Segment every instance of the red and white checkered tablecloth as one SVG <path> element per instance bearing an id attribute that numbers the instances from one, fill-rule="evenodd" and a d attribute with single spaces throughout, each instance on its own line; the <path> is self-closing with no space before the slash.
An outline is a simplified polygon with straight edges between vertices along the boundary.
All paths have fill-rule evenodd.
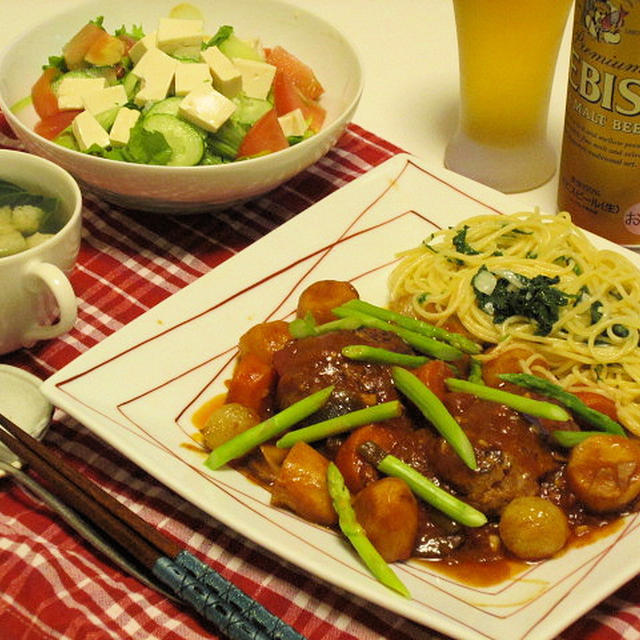
<path id="1" fill-rule="evenodd" d="M 329 155 L 277 190 L 250 203 L 217 213 L 188 216 L 162 216 L 119 209 L 85 192 L 83 239 L 79 258 L 71 278 L 79 303 L 78 321 L 69 335 L 0 357 L 2 363 L 19 366 L 44 379 L 119 328 L 309 206 L 401 150 L 353 123 Z M 92 549 L 42 504 L 8 479 L 2 479 L 0 497 L 0 640 L 147 640 L 194 640 L 217 636 L 188 610 L 181 609 L 125 574 Z M 62 452 L 69 462 L 149 521 L 181 542 L 310 640 L 423 640 L 441 637 L 435 633 L 314 578 L 237 535 L 171 492 L 68 416 L 57 410 L 45 444 Z M 640 638 L 640 577 L 635 578 L 562 634 L 562 640 L 636 640 Z M 0 116 L 0 147 L 18 147 Z"/>

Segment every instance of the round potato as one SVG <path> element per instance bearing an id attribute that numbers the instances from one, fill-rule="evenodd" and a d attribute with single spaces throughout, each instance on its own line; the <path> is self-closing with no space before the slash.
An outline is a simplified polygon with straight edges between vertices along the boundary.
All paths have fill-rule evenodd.
<path id="1" fill-rule="evenodd" d="M 323 324 L 337 319 L 331 310 L 348 301 L 359 297 L 356 289 L 349 282 L 334 280 L 322 280 L 312 284 L 303 291 L 299 298 L 297 309 L 297 317 L 304 318 L 308 314 L 312 315 L 317 324 Z"/>
<path id="2" fill-rule="evenodd" d="M 640 444 L 637 440 L 620 436 L 603 434 L 589 437 L 572 449 L 566 471 L 570 488 L 588 509 L 597 513 L 602 513 L 619 511 L 640 495 Z"/>

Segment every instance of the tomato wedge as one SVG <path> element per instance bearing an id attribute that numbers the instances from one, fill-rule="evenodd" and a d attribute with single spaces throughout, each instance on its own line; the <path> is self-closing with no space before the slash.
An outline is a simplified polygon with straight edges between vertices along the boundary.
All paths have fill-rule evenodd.
<path id="1" fill-rule="evenodd" d="M 238 158 L 243 158 L 270 153 L 287 148 L 289 144 L 277 119 L 277 114 L 275 109 L 271 109 L 253 124 L 242 141 L 238 150 Z"/>
<path id="2" fill-rule="evenodd" d="M 270 49 L 265 50 L 266 61 L 275 66 L 292 80 L 295 85 L 307 100 L 316 101 L 323 94 L 324 89 L 311 68 L 281 46 L 277 46 Z"/>
<path id="3" fill-rule="evenodd" d="M 67 110 L 61 111 L 41 119 L 34 127 L 34 131 L 45 138 L 51 140 L 58 136 L 61 132 L 69 126 L 73 120 L 81 111 L 79 110 Z"/>
<path id="4" fill-rule="evenodd" d="M 316 132 L 320 130 L 324 121 L 326 114 L 325 109 L 318 104 L 305 98 L 301 92 L 296 86 L 290 76 L 278 70 L 275 75 L 273 86 L 273 90 L 275 105 L 278 115 L 281 116 L 294 110 L 300 108 L 311 129 Z"/>
<path id="5" fill-rule="evenodd" d="M 31 92 L 32 102 L 37 114 L 43 119 L 53 115 L 59 111 L 57 98 L 52 89 L 51 84 L 60 72 L 56 69 L 51 67 L 45 69 L 33 86 Z"/>
<path id="6" fill-rule="evenodd" d="M 68 68 L 73 70 L 81 67 L 84 61 L 85 56 L 90 48 L 98 38 L 102 38 L 105 30 L 92 22 L 89 22 L 76 33 L 63 47 L 63 55 Z"/>

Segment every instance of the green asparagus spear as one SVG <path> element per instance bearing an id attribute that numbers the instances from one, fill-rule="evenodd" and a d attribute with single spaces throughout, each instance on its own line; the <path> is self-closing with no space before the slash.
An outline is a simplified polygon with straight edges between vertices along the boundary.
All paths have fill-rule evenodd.
<path id="1" fill-rule="evenodd" d="M 257 446 L 269 440 L 321 408 L 332 393 L 334 386 L 330 385 L 306 397 L 260 423 L 235 436 L 212 451 L 205 461 L 206 466 L 214 470 L 219 468 L 231 460 L 241 457 Z"/>
<path id="2" fill-rule="evenodd" d="M 439 432 L 470 469 L 476 469 L 477 465 L 473 448 L 466 434 L 436 395 L 413 374 L 405 369 L 398 367 L 392 367 L 392 376 L 396 387 L 414 403 Z"/>
<path id="3" fill-rule="evenodd" d="M 360 312 L 397 325 L 423 335 L 443 341 L 466 353 L 475 354 L 482 352 L 481 346 L 461 334 L 455 333 L 408 316 L 358 299 L 353 299 L 343 304 L 340 308 Z"/>
<path id="4" fill-rule="evenodd" d="M 360 361 L 385 364 L 393 364 L 406 367 L 417 367 L 431 360 L 427 357 L 400 353 L 377 347 L 366 345 L 355 344 L 343 347 L 341 352 L 347 358 Z"/>
<path id="5" fill-rule="evenodd" d="M 398 458 L 386 452 L 376 444 L 371 441 L 367 441 L 358 447 L 358 453 L 368 462 L 376 466 L 378 470 L 387 475 L 396 477 L 404 480 L 413 492 L 428 503 L 454 520 L 466 526 L 473 527 L 478 527 L 486 524 L 487 519 L 484 514 L 439 487 L 415 469 Z"/>
<path id="6" fill-rule="evenodd" d="M 561 446 L 569 448 L 575 446 L 590 437 L 598 435 L 600 436 L 607 435 L 607 432 L 597 431 L 580 431 L 560 430 L 556 430 L 551 433 L 554 440 Z"/>
<path id="7" fill-rule="evenodd" d="M 394 333 L 418 351 L 435 358 L 447 361 L 457 360 L 461 358 L 463 354 L 461 350 L 446 343 L 399 326 L 379 319 L 373 316 L 348 308 L 346 304 L 332 310 L 334 314 L 342 318 L 351 317 L 360 321 L 363 326 L 379 329 Z"/>
<path id="8" fill-rule="evenodd" d="M 568 421 L 571 416 L 561 407 L 552 403 L 536 400 L 482 384 L 478 384 L 455 378 L 448 378 L 444 381 L 450 390 L 470 393 L 480 398 L 505 405 L 518 411 L 532 416 L 541 417 L 556 421 Z"/>
<path id="9" fill-rule="evenodd" d="M 401 415 L 402 407 L 400 401 L 394 400 L 351 412 L 289 432 L 282 437 L 275 443 L 278 448 L 288 448 L 301 441 L 308 443 L 323 439 L 329 436 L 339 434 L 365 424 L 387 420 Z"/>
<path id="10" fill-rule="evenodd" d="M 501 374 L 500 378 L 506 381 L 539 393 L 558 401 L 571 411 L 576 417 L 581 419 L 587 424 L 599 430 L 625 436 L 625 431 L 622 426 L 608 416 L 589 407 L 575 395 L 566 391 L 552 382 L 541 377 L 523 373 Z"/>
<path id="11" fill-rule="evenodd" d="M 289 331 L 293 338 L 301 338 L 320 335 L 333 331 L 342 330 L 354 330 L 363 325 L 357 318 L 350 317 L 346 318 L 342 318 L 319 325 L 318 326 L 310 313 L 304 318 L 298 318 L 289 323 Z"/>
<path id="12" fill-rule="evenodd" d="M 484 384 L 482 373 L 482 365 L 478 360 L 474 358 L 469 358 L 469 370 L 468 381 L 477 384 Z"/>
<path id="13" fill-rule="evenodd" d="M 328 488 L 335 510 L 338 515 L 340 528 L 371 572 L 381 583 L 406 597 L 410 597 L 410 593 L 406 587 L 368 539 L 364 530 L 357 520 L 351 504 L 350 494 L 345 484 L 344 479 L 337 466 L 331 462 L 328 467 L 327 476 Z"/>

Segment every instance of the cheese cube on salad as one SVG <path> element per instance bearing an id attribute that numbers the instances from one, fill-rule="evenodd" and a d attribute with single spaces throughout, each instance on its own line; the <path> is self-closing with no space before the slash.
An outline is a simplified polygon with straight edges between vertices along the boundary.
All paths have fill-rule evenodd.
<path id="1" fill-rule="evenodd" d="M 289 112 L 284 115 L 279 117 L 278 121 L 284 133 L 285 137 L 298 137 L 304 135 L 308 127 L 308 125 L 300 108 L 296 108 L 295 110 Z"/>
<path id="2" fill-rule="evenodd" d="M 177 60 L 166 53 L 157 48 L 149 48 L 139 60 L 132 69 L 132 73 L 137 77 L 144 80 L 152 80 L 157 77 L 170 75 L 173 77 Z"/>
<path id="3" fill-rule="evenodd" d="M 215 90 L 212 86 L 202 85 L 185 96 L 179 106 L 179 113 L 187 120 L 208 131 L 215 132 L 226 122 L 236 109 L 236 105 L 222 94 Z"/>
<path id="4" fill-rule="evenodd" d="M 268 95 L 275 76 L 276 67 L 268 63 L 240 58 L 233 58 L 233 64 L 237 67 L 241 74 L 242 78 L 242 89 L 246 95 L 252 98 L 265 99 Z"/>
<path id="5" fill-rule="evenodd" d="M 196 19 L 166 18 L 160 18 L 157 34 L 157 47 L 165 51 L 170 52 L 180 47 L 199 46 L 203 38 L 203 21 Z"/>
<path id="6" fill-rule="evenodd" d="M 59 110 L 65 110 L 80 109 L 84 108 L 83 103 L 83 96 L 87 93 L 105 88 L 106 84 L 106 78 L 66 77 L 61 80 L 57 90 L 58 106 Z"/>
<path id="7" fill-rule="evenodd" d="M 187 94 L 192 90 L 203 84 L 212 84 L 212 78 L 209 69 L 209 65 L 205 63 L 200 63 L 178 62 L 175 69 L 174 92 L 175 96 L 183 96 Z"/>
<path id="8" fill-rule="evenodd" d="M 120 84 L 116 84 L 105 88 L 85 93 L 82 97 L 83 107 L 88 111 L 95 115 L 102 113 L 112 108 L 124 105 L 129 101 L 124 86 Z"/>
<path id="9" fill-rule="evenodd" d="M 134 101 L 136 105 L 143 106 L 150 102 L 161 100 L 167 97 L 174 80 L 175 71 L 178 61 L 159 49 L 150 49 L 133 68 L 132 73 L 142 81 L 142 85 L 135 97 Z"/>
<path id="10" fill-rule="evenodd" d="M 72 128 L 73 134 L 81 150 L 85 151 L 94 145 L 101 147 L 106 147 L 109 143 L 109 135 L 91 112 L 84 110 L 73 119 L 72 124 Z"/>
<path id="11" fill-rule="evenodd" d="M 239 94 L 242 89 L 242 75 L 239 70 L 228 57 L 223 54 L 218 47 L 214 45 L 200 52 L 201 59 L 208 65 L 214 88 L 228 98 L 232 98 Z"/>
<path id="12" fill-rule="evenodd" d="M 109 137 L 110 141 L 113 146 L 124 146 L 128 143 L 130 136 L 130 132 L 140 117 L 140 113 L 138 110 L 122 107 L 118 111 L 113 124 L 109 133 Z"/>
<path id="13" fill-rule="evenodd" d="M 147 34 L 140 39 L 136 41 L 134 45 L 130 49 L 128 53 L 129 57 L 134 64 L 137 64 L 142 57 L 146 53 L 151 49 L 157 49 L 157 31 L 152 32 Z"/>

